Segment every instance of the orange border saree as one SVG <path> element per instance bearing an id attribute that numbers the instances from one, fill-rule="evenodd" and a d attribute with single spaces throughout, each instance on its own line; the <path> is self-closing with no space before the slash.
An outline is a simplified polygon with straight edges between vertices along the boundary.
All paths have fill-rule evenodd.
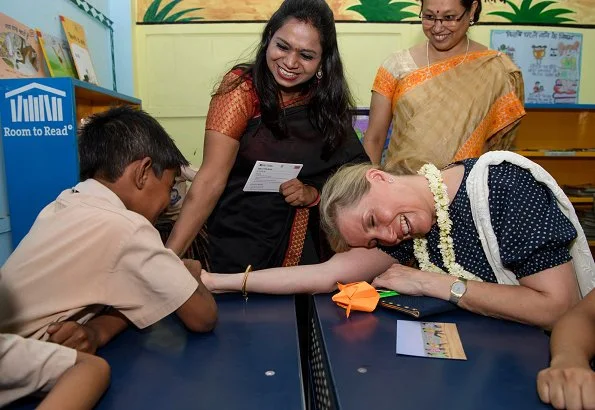
<path id="1" fill-rule="evenodd" d="M 410 160 L 433 163 L 440 168 L 454 161 L 479 156 L 484 152 L 494 149 L 508 149 L 512 143 L 517 126 L 525 113 L 522 101 L 524 96 L 522 76 L 518 67 L 504 54 L 491 50 L 486 50 L 458 56 L 416 69 L 397 78 L 383 66 L 379 70 L 373 89 L 391 99 L 393 115 L 393 129 L 387 155 L 386 164 L 388 168 L 398 162 Z M 385 92 L 392 89 L 390 96 Z"/>

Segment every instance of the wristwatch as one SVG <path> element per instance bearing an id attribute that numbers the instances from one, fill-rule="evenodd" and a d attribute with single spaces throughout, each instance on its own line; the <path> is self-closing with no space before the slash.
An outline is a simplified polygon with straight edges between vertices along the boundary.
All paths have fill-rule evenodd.
<path id="1" fill-rule="evenodd" d="M 451 303 L 458 304 L 461 298 L 463 297 L 467 290 L 467 279 L 463 278 L 458 278 L 451 286 L 450 291 L 450 295 L 449 300 Z"/>

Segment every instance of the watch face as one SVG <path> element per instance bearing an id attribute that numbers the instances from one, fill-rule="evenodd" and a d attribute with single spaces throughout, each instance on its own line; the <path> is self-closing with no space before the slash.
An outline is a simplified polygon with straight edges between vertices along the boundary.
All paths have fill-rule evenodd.
<path id="1" fill-rule="evenodd" d="M 465 283 L 461 281 L 458 281 L 454 282 L 451 289 L 454 294 L 458 296 L 462 296 L 465 293 L 466 287 Z"/>

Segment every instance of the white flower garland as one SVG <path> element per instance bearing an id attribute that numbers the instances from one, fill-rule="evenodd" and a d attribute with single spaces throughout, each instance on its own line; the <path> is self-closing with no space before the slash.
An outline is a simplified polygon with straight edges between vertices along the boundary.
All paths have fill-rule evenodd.
<path id="1" fill-rule="evenodd" d="M 450 235 L 452 227 L 452 222 L 448 214 L 449 208 L 449 199 L 446 186 L 443 181 L 440 171 L 432 164 L 424 164 L 417 173 L 423 175 L 428 181 L 430 190 L 433 194 L 440 238 L 438 247 L 439 247 L 444 265 L 448 272 L 445 272 L 430 261 L 428 250 L 427 239 L 423 238 L 418 239 L 414 239 L 414 255 L 418 262 L 420 269 L 425 271 L 446 274 L 471 280 L 483 281 L 479 277 L 469 272 L 465 271 L 463 267 L 456 262 L 452 238 Z"/>

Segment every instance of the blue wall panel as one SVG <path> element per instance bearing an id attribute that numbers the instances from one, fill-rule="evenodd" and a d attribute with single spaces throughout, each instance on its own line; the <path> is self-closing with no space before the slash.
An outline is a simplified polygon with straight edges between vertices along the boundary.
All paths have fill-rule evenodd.
<path id="1" fill-rule="evenodd" d="M 64 37 L 58 15 L 63 15 L 76 21 L 84 26 L 90 51 L 94 64 L 95 71 L 102 86 L 111 89 L 112 85 L 111 48 L 108 29 L 81 10 L 69 0 L 0 0 L 0 12 L 4 13 L 28 26 L 56 36 Z M 86 1 L 114 21 L 116 73 L 119 93 L 133 95 L 132 61 L 131 4 L 130 0 L 88 0 Z M 6 183 L 3 148 L 0 142 L 0 266 L 12 251 L 11 242 L 11 224 L 6 192 Z M 42 206 L 35 198 L 47 199 L 45 194 L 35 195 L 44 186 L 43 181 L 55 173 L 70 173 L 73 163 L 58 163 L 52 166 L 59 169 L 48 171 L 31 179 L 23 178 L 20 184 L 23 190 L 27 190 L 30 200 L 23 204 L 23 208 L 28 208 L 29 212 Z M 31 163 L 36 155 L 46 155 L 47 146 L 37 153 L 25 147 L 13 160 L 24 164 Z M 71 148 L 71 142 L 64 142 L 65 146 L 61 148 L 56 146 L 51 149 L 63 149 Z M 15 239 L 21 236 L 20 228 L 16 227 Z M 52 200 L 57 193 L 55 187 L 51 192 Z"/>
<path id="2" fill-rule="evenodd" d="M 2 131 L 9 210 L 11 218 L 12 242 L 15 247 L 26 234 L 38 213 L 63 190 L 76 184 L 78 180 L 78 155 L 76 133 L 76 121 L 74 99 L 74 88 L 71 78 L 42 78 L 40 79 L 16 79 L 0 80 L 0 127 Z"/>

